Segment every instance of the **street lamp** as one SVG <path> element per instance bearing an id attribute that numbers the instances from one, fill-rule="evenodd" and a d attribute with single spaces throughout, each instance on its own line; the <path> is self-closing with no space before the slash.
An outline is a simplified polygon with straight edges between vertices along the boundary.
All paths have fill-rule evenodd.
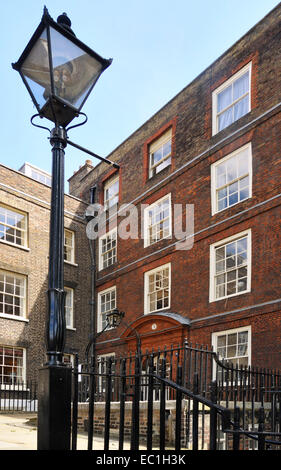
<path id="1" fill-rule="evenodd" d="M 52 180 L 50 226 L 49 270 L 48 289 L 49 311 L 47 330 L 47 363 L 39 372 L 38 411 L 38 450 L 69 449 L 70 445 L 71 411 L 71 369 L 64 366 L 63 361 L 65 338 L 65 320 L 64 305 L 65 301 L 64 282 L 64 148 L 69 144 L 119 168 L 119 166 L 70 141 L 67 136 L 68 124 L 81 114 L 81 109 L 102 72 L 110 65 L 111 60 L 104 59 L 75 37 L 71 27 L 71 22 L 65 13 L 59 16 L 56 23 L 50 16 L 45 6 L 41 21 L 18 61 L 12 65 L 19 73 L 31 97 L 40 118 L 45 118 L 55 124 L 55 129 L 49 130 L 52 149 Z"/>

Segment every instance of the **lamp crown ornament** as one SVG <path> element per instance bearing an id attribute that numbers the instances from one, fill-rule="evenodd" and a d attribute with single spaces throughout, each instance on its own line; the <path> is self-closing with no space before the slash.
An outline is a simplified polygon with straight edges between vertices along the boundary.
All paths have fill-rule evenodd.
<path id="1" fill-rule="evenodd" d="M 60 26 L 64 28 L 72 34 L 75 35 L 72 29 L 71 28 L 71 21 L 67 15 L 67 13 L 63 12 L 62 14 L 58 16 L 57 21 L 57 22 Z"/>

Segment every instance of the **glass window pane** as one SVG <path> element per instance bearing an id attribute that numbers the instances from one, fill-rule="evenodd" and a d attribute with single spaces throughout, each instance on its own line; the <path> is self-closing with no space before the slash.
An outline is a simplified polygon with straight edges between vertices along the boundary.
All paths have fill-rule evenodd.
<path id="1" fill-rule="evenodd" d="M 249 160 L 248 151 L 245 151 L 245 150 L 240 154 L 238 156 L 238 176 L 241 176 L 247 174 L 249 170 Z"/>
<path id="2" fill-rule="evenodd" d="M 216 280 L 217 286 L 218 286 L 225 283 L 225 275 L 223 274 L 218 276 L 217 275 Z"/>
<path id="3" fill-rule="evenodd" d="M 220 93 L 218 94 L 217 101 L 217 106 L 218 112 L 222 111 L 224 109 L 232 103 L 232 85 L 230 85 L 224 90 Z"/>
<path id="4" fill-rule="evenodd" d="M 242 344 L 243 343 L 248 343 L 248 331 L 240 331 L 238 334 L 238 343 Z"/>
<path id="5" fill-rule="evenodd" d="M 54 29 L 50 28 L 52 54 L 52 59 L 54 71 L 55 92 L 57 96 L 63 99 L 77 108 L 80 107 L 88 92 L 99 76 L 102 68 L 101 64 L 97 60 L 86 53 L 80 48 Z"/>
<path id="6" fill-rule="evenodd" d="M 249 91 L 249 72 L 247 72 L 241 77 L 236 80 L 233 85 L 233 99 L 236 100 Z"/>
<path id="7" fill-rule="evenodd" d="M 236 355 L 236 345 L 234 346 L 228 346 L 227 349 L 227 358 L 234 358 Z"/>
<path id="8" fill-rule="evenodd" d="M 233 256 L 237 255 L 236 254 L 236 242 L 233 242 L 226 245 L 226 257 Z"/>
<path id="9" fill-rule="evenodd" d="M 238 292 L 243 292 L 241 291 L 247 290 L 247 279 L 239 279 L 238 284 Z"/>
<path id="10" fill-rule="evenodd" d="M 236 158 L 232 158 L 227 161 L 227 182 L 231 182 L 233 180 L 237 178 L 237 160 Z"/>
<path id="11" fill-rule="evenodd" d="M 233 334 L 229 334 L 227 338 L 228 338 L 228 345 L 233 345 L 237 343 L 237 333 L 231 333 Z"/>
<path id="12" fill-rule="evenodd" d="M 163 156 L 165 156 L 171 153 L 171 140 L 170 140 L 164 144 L 163 147 Z"/>
<path id="13" fill-rule="evenodd" d="M 162 159 L 162 148 L 159 149 L 152 154 L 152 165 L 153 165 L 158 162 Z"/>
<path id="14" fill-rule="evenodd" d="M 218 211 L 222 210 L 226 208 L 227 208 L 227 198 L 225 198 L 218 201 Z"/>
<path id="15" fill-rule="evenodd" d="M 221 284 L 216 286 L 216 298 L 218 299 L 225 296 L 225 284 Z"/>
<path id="16" fill-rule="evenodd" d="M 218 123 L 218 131 L 220 131 L 227 127 L 228 126 L 233 122 L 233 112 L 232 108 L 230 108 L 220 115 L 219 114 Z"/>
<path id="17" fill-rule="evenodd" d="M 221 164 L 216 167 L 216 186 L 219 187 L 220 187 L 226 184 L 226 168 L 225 164 Z"/>
<path id="18" fill-rule="evenodd" d="M 237 240 L 237 253 L 239 253 L 243 252 L 247 250 L 247 237 L 244 237 L 244 238 Z"/>
<path id="19" fill-rule="evenodd" d="M 249 197 L 249 190 L 250 189 L 246 188 L 240 191 L 240 201 L 241 201 Z"/>
<path id="20" fill-rule="evenodd" d="M 249 184 L 249 177 L 247 176 L 248 177 L 241 178 L 239 181 L 240 185 L 240 189 L 244 188 L 248 188 Z"/>
<path id="21" fill-rule="evenodd" d="M 40 108 L 44 105 L 48 98 L 51 92 L 50 75 L 48 51 L 47 35 L 46 28 L 40 37 L 37 41 L 27 58 L 24 62 L 22 66 L 22 72 L 29 85 L 34 96 Z"/>
<path id="22" fill-rule="evenodd" d="M 218 194 L 218 198 L 219 200 L 225 198 L 226 198 L 227 194 L 227 188 L 222 188 L 224 189 L 220 189 L 217 194 Z"/>
<path id="23" fill-rule="evenodd" d="M 243 278 L 247 276 L 247 267 L 242 267 L 244 268 L 239 268 L 238 271 L 238 279 L 239 279 Z"/>
<path id="24" fill-rule="evenodd" d="M 228 188 L 229 194 L 230 197 L 231 195 L 232 197 L 233 193 L 237 193 L 238 189 L 238 182 L 236 182 L 231 184 L 230 184 Z"/>
<path id="25" fill-rule="evenodd" d="M 234 121 L 235 121 L 249 112 L 249 98 L 250 97 L 246 96 L 237 103 L 234 106 Z"/>
<path id="26" fill-rule="evenodd" d="M 236 282 L 231 282 L 227 283 L 227 295 L 232 295 L 236 293 Z"/>
<path id="27" fill-rule="evenodd" d="M 220 335 L 222 336 L 218 336 L 217 341 L 217 346 L 220 347 L 225 346 L 226 344 L 226 335 Z"/>
<path id="28" fill-rule="evenodd" d="M 230 195 L 229 198 L 229 206 L 231 206 L 237 203 L 238 201 L 238 192 L 235 193 Z"/>

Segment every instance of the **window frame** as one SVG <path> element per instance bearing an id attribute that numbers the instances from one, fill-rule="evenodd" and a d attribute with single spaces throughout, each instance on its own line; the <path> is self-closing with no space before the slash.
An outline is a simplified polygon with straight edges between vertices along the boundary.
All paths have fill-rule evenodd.
<path id="1" fill-rule="evenodd" d="M 161 312 L 161 311 L 169 309 L 171 304 L 171 263 L 167 263 L 151 270 L 145 272 L 144 275 L 144 315 L 151 314 L 149 313 Z M 164 307 L 160 308 L 162 309 L 150 310 L 149 307 L 150 303 L 149 298 L 150 293 L 149 290 L 149 276 L 158 272 L 162 271 L 167 268 L 169 269 L 168 280 L 169 278 L 169 284 L 168 289 L 169 293 L 168 300 L 168 306 Z"/>
<path id="2" fill-rule="evenodd" d="M 160 241 L 167 238 L 171 237 L 172 233 L 172 210 L 171 197 L 171 193 L 169 193 L 148 206 L 144 209 L 143 218 L 144 216 L 144 248 L 145 248 L 159 242 Z M 155 241 L 150 241 L 149 233 L 149 229 L 152 225 L 149 225 L 149 211 L 161 203 L 168 198 L 169 202 L 169 233 L 165 236 Z M 164 220 L 166 219 L 161 219 L 160 221 L 154 224 L 153 223 L 153 227 L 159 224 Z"/>
<path id="3" fill-rule="evenodd" d="M 74 265 L 75 263 L 75 232 L 67 228 L 64 228 L 64 257 L 65 255 L 65 249 L 70 246 L 68 245 L 65 244 L 66 236 L 67 231 L 70 235 L 71 233 L 71 240 L 72 244 L 70 248 L 71 250 L 71 259 L 69 260 L 64 258 L 64 262 L 70 264 Z"/>
<path id="4" fill-rule="evenodd" d="M 2 225 L 6 227 L 14 228 L 15 231 L 18 230 L 23 233 L 23 244 L 21 245 L 17 243 L 10 242 L 4 239 L 0 238 L 0 242 L 15 247 L 24 249 L 28 249 L 28 241 L 29 243 L 28 234 L 28 213 L 26 212 L 10 206 L 4 203 L 0 203 L 0 208 L 6 209 L 8 211 L 12 212 L 17 215 L 23 215 L 24 217 L 25 228 L 23 229 L 19 229 L 14 226 L 9 225 L 4 222 L 0 222 L 0 225 Z"/>
<path id="5" fill-rule="evenodd" d="M 119 174 L 115 175 L 114 175 L 106 180 L 103 185 L 103 202 L 104 210 L 108 211 L 109 210 L 116 206 L 118 206 L 119 202 L 120 185 L 120 181 Z M 109 199 L 106 199 L 106 191 L 112 186 L 116 183 L 117 180 L 118 182 L 118 192 L 113 194 L 115 195 Z M 117 202 L 111 205 L 108 205 L 108 201 L 112 200 L 113 199 L 117 197 L 118 198 Z"/>
<path id="6" fill-rule="evenodd" d="M 67 366 L 72 366 L 70 367 L 74 368 L 75 357 L 74 354 L 64 352 L 63 355 L 62 360 L 63 364 Z"/>
<path id="7" fill-rule="evenodd" d="M 107 268 L 111 266 L 117 262 L 117 227 L 115 227 L 115 228 L 109 231 L 99 238 L 99 271 L 100 271 Z M 107 266 L 104 266 L 102 248 L 102 240 L 103 240 L 110 236 L 112 237 L 113 232 L 114 233 L 116 233 L 116 237 L 115 254 L 115 261 L 111 264 Z M 107 254 L 110 251 L 111 251 L 115 248 L 111 248 L 111 249 L 112 250 L 107 250 Z M 112 243 L 112 239 L 111 237 L 111 241 Z"/>
<path id="8" fill-rule="evenodd" d="M 241 232 L 224 239 L 218 241 L 210 245 L 210 270 L 209 293 L 209 302 L 215 302 L 226 299 L 245 294 L 251 292 L 251 256 L 252 248 L 251 233 L 251 229 Z M 216 249 L 224 246 L 232 242 L 237 241 L 245 237 L 246 236 L 247 238 L 247 289 L 242 291 L 216 298 L 215 288 L 216 286 L 215 282 L 216 272 Z M 225 269 L 221 274 L 229 272 Z M 241 266 L 244 267 L 245 265 Z"/>
<path id="9" fill-rule="evenodd" d="M 12 271 L 8 271 L 1 269 L 0 270 L 0 274 L 3 274 L 2 273 L 6 276 L 14 277 L 20 279 L 24 281 L 23 284 L 24 295 L 22 296 L 16 296 L 23 300 L 21 301 L 23 302 L 22 309 L 22 313 L 19 315 L 14 314 L 10 314 L 2 312 L 0 313 L 0 317 L 3 318 L 17 320 L 26 320 L 27 318 L 27 276 L 22 274 L 17 273 Z M 0 293 L 1 294 L 15 297 L 15 295 L 4 291 Z M 5 304 L 3 299 L 3 301 L 3 309 L 4 311 L 4 306 Z M 6 285 L 6 281 L 4 281 L 5 286 Z M 13 308 L 14 306 L 14 300 L 13 302 Z M 10 305 L 12 304 L 7 304 Z"/>
<path id="10" fill-rule="evenodd" d="M 22 352 L 22 374 L 21 381 L 17 383 L 13 384 L 8 384 L 2 383 L 2 379 L 3 375 L 1 371 L 1 377 L 0 381 L 1 381 L 0 385 L 0 389 L 4 389 L 7 387 L 12 387 L 20 385 L 24 385 L 25 387 L 26 381 L 26 349 L 22 347 L 14 346 L 8 346 L 5 344 L 1 344 L 0 346 L 1 348 L 12 349 L 13 351 L 13 359 L 14 357 L 14 351 L 17 350 L 21 350 Z M 14 361 L 13 364 L 11 367 L 14 367 Z M 0 355 L 0 360 L 2 360 L 2 358 Z M 3 371 L 4 369 L 4 362 L 3 364 Z"/>
<path id="11" fill-rule="evenodd" d="M 160 136 L 156 138 L 151 142 L 149 143 L 148 148 L 148 179 L 150 179 L 162 172 L 165 168 L 169 167 L 172 163 L 172 144 L 173 130 L 172 126 L 163 132 Z M 152 155 L 161 148 L 163 148 L 165 144 L 170 141 L 170 153 L 161 158 L 156 164 L 151 165 L 152 159 Z M 153 171 L 164 162 L 170 158 L 170 162 L 166 165 L 159 171 Z"/>
<path id="12" fill-rule="evenodd" d="M 235 73 L 212 92 L 212 134 L 213 136 L 222 131 L 241 118 L 237 119 L 227 126 L 220 130 L 218 128 L 218 96 L 221 92 L 240 78 L 249 71 L 249 90 L 244 96 L 248 95 L 249 102 L 248 100 L 249 107 L 248 112 L 243 115 L 242 117 L 249 113 L 251 110 L 251 94 L 252 72 L 252 62 L 249 62 L 246 66 L 242 67 L 239 71 Z M 231 108 L 235 103 L 240 101 L 241 97 L 238 98 L 240 99 L 232 101 L 231 105 L 227 106 L 224 110 Z"/>
<path id="13" fill-rule="evenodd" d="M 215 162 L 211 166 L 211 197 L 212 215 L 218 214 L 224 211 L 233 207 L 238 204 L 243 202 L 252 197 L 252 148 L 251 141 L 245 145 L 227 155 L 221 159 Z M 249 193 L 248 197 L 224 208 L 218 210 L 217 203 L 217 191 L 222 188 L 228 188 L 232 184 L 240 180 L 246 176 L 246 173 L 244 176 L 235 178 L 231 182 L 217 188 L 216 171 L 217 167 L 231 159 L 239 156 L 239 154 L 247 150 L 248 156 L 248 172 L 247 174 L 249 178 Z"/>
<path id="14" fill-rule="evenodd" d="M 244 357 L 248 357 L 248 366 L 252 365 L 251 364 L 251 346 L 252 340 L 251 342 L 252 336 L 251 325 L 247 325 L 249 326 L 245 326 L 236 328 L 231 328 L 231 329 L 214 332 L 212 334 L 212 344 L 214 352 L 218 355 L 217 350 L 218 337 L 221 336 L 228 336 L 232 334 L 241 332 L 246 331 L 247 331 L 248 335 L 248 340 L 247 344 L 248 352 L 247 356 L 236 356 L 232 358 L 234 359 L 238 359 Z M 228 358 L 221 358 L 218 356 L 220 360 L 224 359 L 224 360 L 228 361 Z M 235 344 L 236 348 L 237 348 L 238 343 Z M 231 362 L 230 359 L 229 362 Z"/>
<path id="15" fill-rule="evenodd" d="M 64 287 L 65 295 L 65 319 L 66 329 L 74 329 L 74 289 L 70 287 L 66 286 Z M 67 294 L 70 294 L 71 298 L 71 306 L 69 307 L 66 306 L 66 300 Z M 67 324 L 67 320 L 66 309 L 69 308 L 70 310 L 70 324 Z"/>
<path id="16" fill-rule="evenodd" d="M 50 175 L 48 175 L 40 171 L 33 168 L 31 168 L 31 173 L 30 177 L 36 181 L 51 187 L 52 183 L 52 176 Z"/>
<path id="17" fill-rule="evenodd" d="M 116 367 L 116 363 L 115 362 L 116 356 L 115 352 L 112 352 L 110 353 L 101 354 L 97 356 L 98 378 L 98 393 L 101 395 L 105 396 L 106 390 L 106 370 L 104 367 L 107 363 L 107 359 L 111 358 L 113 359 L 112 363 L 114 368 L 112 372 L 114 376 L 114 371 Z M 113 380 L 112 387 L 112 392 L 114 392 L 114 387 L 115 383 Z"/>
<path id="18" fill-rule="evenodd" d="M 106 315 L 107 312 L 111 311 L 115 308 L 117 308 L 117 290 L 116 286 L 112 286 L 108 288 L 98 292 L 98 306 L 97 325 L 97 332 L 99 332 L 103 331 L 104 328 L 102 319 L 102 315 Z M 101 296 L 108 293 L 112 291 L 113 292 L 114 290 L 115 294 L 115 305 L 112 310 L 109 310 L 104 313 L 101 312 Z M 112 329 L 114 328 L 110 328 L 108 329 Z"/>

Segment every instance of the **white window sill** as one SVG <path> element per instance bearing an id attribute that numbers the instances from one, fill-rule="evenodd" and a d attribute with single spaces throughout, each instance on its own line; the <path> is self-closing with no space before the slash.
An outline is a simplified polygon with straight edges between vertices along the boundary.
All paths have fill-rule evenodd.
<path id="1" fill-rule="evenodd" d="M 71 265 L 77 267 L 78 267 L 78 264 L 76 263 L 65 260 L 64 259 L 64 263 L 69 264 L 67 265 Z"/>
<path id="2" fill-rule="evenodd" d="M 231 298 L 248 293 L 252 292 L 251 291 L 251 289 L 247 289 L 247 290 L 230 295 L 218 298 L 214 298 L 209 300 L 209 303 L 216 302 L 222 300 L 228 299 Z"/>
<path id="3" fill-rule="evenodd" d="M 0 316 L 0 318 L 12 320 L 24 322 L 28 323 L 29 321 L 29 319 L 22 317 L 13 315 L 5 314 L 1 313 Z"/>
<path id="4" fill-rule="evenodd" d="M 244 199 L 242 200 L 244 201 L 239 201 L 227 207 L 220 210 L 214 211 L 212 214 L 212 216 L 219 214 L 220 214 L 225 211 L 232 208 L 233 207 L 237 206 L 238 204 L 243 203 L 243 202 L 249 200 L 247 199 L 251 199 L 252 196 L 250 196 Z"/>
<path id="5" fill-rule="evenodd" d="M 144 315 L 155 314 L 162 312 L 164 310 L 166 310 L 170 308 L 170 304 L 169 306 L 161 308 L 161 309 L 151 311 L 147 312 L 144 312 Z"/>
<path id="6" fill-rule="evenodd" d="M 147 248 L 154 245 L 159 242 L 166 239 L 170 239 L 171 241 L 172 237 L 172 234 L 170 233 L 166 236 L 161 238 L 161 239 L 154 241 L 150 243 L 149 243 L 147 238 L 144 239 L 144 248 Z"/>
<path id="7" fill-rule="evenodd" d="M 11 243 L 4 240 L 0 240 L 0 243 L 16 248 L 21 249 L 21 250 L 29 252 L 30 250 L 30 248 L 16 244 Z"/>

